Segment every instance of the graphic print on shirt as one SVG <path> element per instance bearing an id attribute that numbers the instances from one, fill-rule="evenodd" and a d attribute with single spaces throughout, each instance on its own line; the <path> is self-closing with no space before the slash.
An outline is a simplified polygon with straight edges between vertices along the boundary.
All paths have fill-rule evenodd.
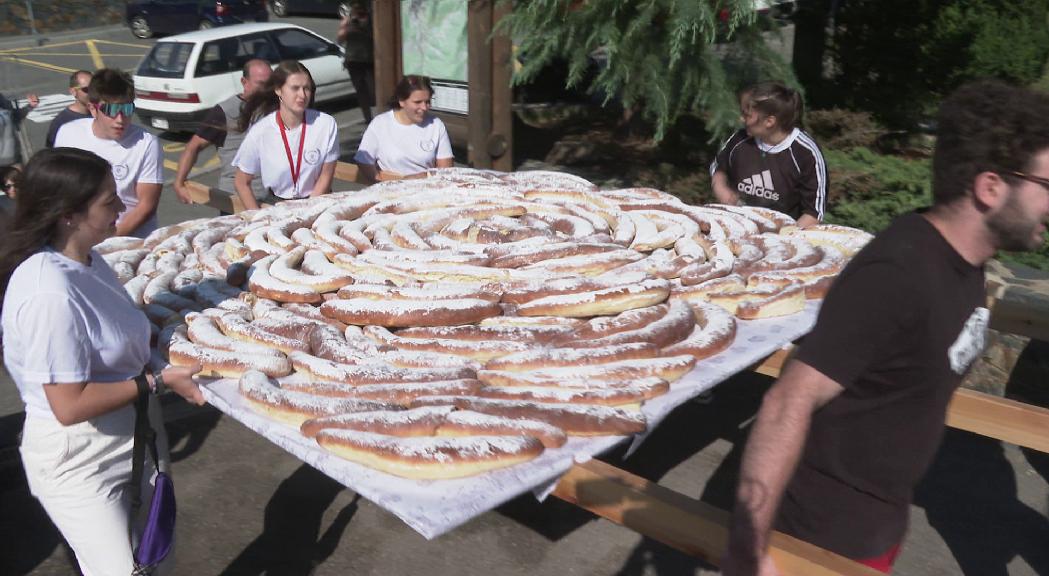
<path id="1" fill-rule="evenodd" d="M 429 152 L 435 150 L 437 146 L 437 141 L 432 139 L 430 140 L 420 140 L 419 145 L 422 150 Z"/>
<path id="2" fill-rule="evenodd" d="M 779 201 L 779 195 L 775 190 L 770 170 L 764 170 L 762 172 L 741 180 L 737 185 L 738 191 L 745 194 L 774 201 Z"/>
<path id="3" fill-rule="evenodd" d="M 952 371 L 959 375 L 963 375 L 973 362 L 982 352 L 985 346 L 986 334 L 990 314 L 988 309 L 983 307 L 977 307 L 967 320 L 956 340 L 948 350 L 948 358 Z"/>
<path id="4" fill-rule="evenodd" d="M 120 164 L 116 164 L 112 166 L 113 175 L 117 181 L 122 181 L 126 179 L 129 173 L 129 169 L 127 165 L 122 163 Z"/>
<path id="5" fill-rule="evenodd" d="M 320 159 L 321 154 L 319 149 L 311 149 L 305 153 L 304 158 L 307 163 L 311 165 L 315 165 Z"/>

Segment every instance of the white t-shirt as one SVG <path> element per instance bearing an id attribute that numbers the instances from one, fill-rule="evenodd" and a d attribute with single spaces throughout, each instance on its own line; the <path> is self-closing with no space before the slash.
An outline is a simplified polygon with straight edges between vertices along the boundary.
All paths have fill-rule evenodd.
<path id="1" fill-rule="evenodd" d="M 311 193 L 324 165 L 339 160 L 338 128 L 333 116 L 308 108 L 305 116 L 306 136 L 298 181 L 294 184 L 287 152 L 276 117 L 277 111 L 267 115 L 250 127 L 232 163 L 236 167 L 244 172 L 261 178 L 263 186 L 270 189 L 276 196 L 287 199 L 307 197 Z M 293 163 L 298 163 L 298 153 L 302 130 L 301 126 L 286 132 Z"/>
<path id="2" fill-rule="evenodd" d="M 150 329 L 148 319 L 133 303 L 113 272 L 98 253 L 91 251 L 91 266 L 85 266 L 47 247 L 33 255 L 17 267 L 12 276 L 4 300 L 1 323 L 3 334 L 4 362 L 26 405 L 27 416 L 56 420 L 42 386 L 48 383 L 113 382 L 127 380 L 140 373 L 149 358 Z"/>
<path id="3" fill-rule="evenodd" d="M 392 110 L 375 117 L 366 129 L 354 159 L 359 164 L 377 165 L 381 171 L 390 171 L 405 175 L 419 173 L 436 166 L 436 160 L 454 158 L 445 124 L 438 118 L 428 114 L 422 125 L 411 124 L 405 125 L 397 121 Z"/>
<path id="4" fill-rule="evenodd" d="M 110 140 L 99 138 L 92 132 L 93 117 L 70 121 L 60 128 L 55 140 L 55 147 L 73 147 L 93 152 L 105 159 L 111 164 L 116 184 L 118 197 L 124 202 L 126 209 L 119 215 L 118 222 L 132 209 L 138 205 L 139 201 L 136 190 L 137 184 L 163 184 L 163 161 L 161 145 L 156 137 L 139 126 L 132 124 L 128 125 L 121 140 Z M 157 228 L 156 212 L 131 234 L 143 238 Z"/>

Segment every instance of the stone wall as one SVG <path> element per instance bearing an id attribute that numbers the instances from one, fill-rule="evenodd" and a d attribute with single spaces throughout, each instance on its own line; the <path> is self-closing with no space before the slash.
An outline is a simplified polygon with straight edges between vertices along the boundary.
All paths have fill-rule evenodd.
<path id="1" fill-rule="evenodd" d="M 32 6 L 34 23 L 38 32 L 44 33 L 96 27 L 122 23 L 126 4 L 123 0 L 29 0 Z M 31 34 L 26 0 L 0 0 L 0 37 L 8 37 Z"/>

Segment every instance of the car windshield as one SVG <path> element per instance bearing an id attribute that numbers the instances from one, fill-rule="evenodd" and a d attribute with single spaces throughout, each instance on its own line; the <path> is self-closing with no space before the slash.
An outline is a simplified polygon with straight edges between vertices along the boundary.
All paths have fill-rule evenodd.
<path id="1" fill-rule="evenodd" d="M 137 70 L 137 75 L 170 78 L 182 78 L 185 73 L 187 63 L 194 47 L 194 43 L 178 42 L 158 42 L 140 64 Z"/>

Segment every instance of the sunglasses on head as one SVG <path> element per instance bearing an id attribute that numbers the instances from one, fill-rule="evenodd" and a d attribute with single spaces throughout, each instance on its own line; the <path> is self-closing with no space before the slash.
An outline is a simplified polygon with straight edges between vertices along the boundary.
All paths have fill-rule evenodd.
<path id="1" fill-rule="evenodd" d="M 96 110 L 111 118 L 116 118 L 119 114 L 123 114 L 126 118 L 130 118 L 134 111 L 135 107 L 134 103 L 99 103 L 95 105 Z"/>

